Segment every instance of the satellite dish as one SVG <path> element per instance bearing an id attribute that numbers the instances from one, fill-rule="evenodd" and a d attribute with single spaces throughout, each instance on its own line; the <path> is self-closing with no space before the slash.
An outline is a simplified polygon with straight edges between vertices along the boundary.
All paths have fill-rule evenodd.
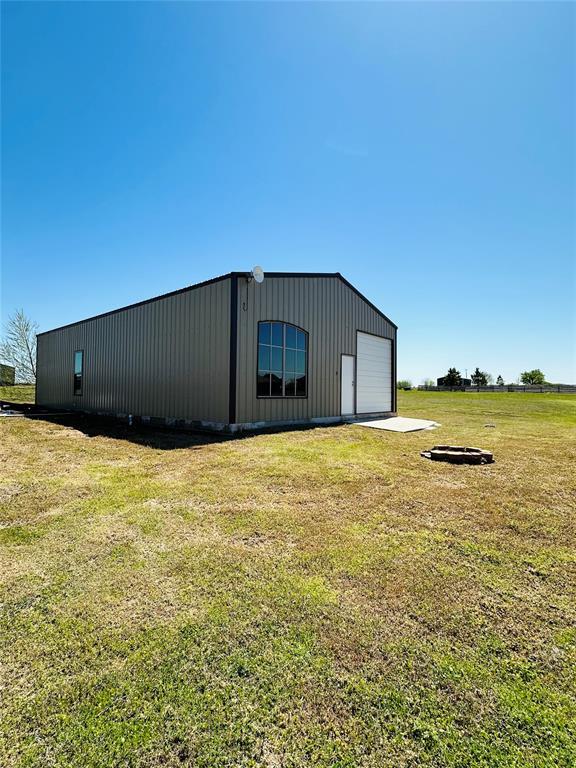
<path id="1" fill-rule="evenodd" d="M 262 283 L 264 279 L 264 272 L 261 266 L 255 266 L 252 270 L 252 276 L 256 283 Z"/>

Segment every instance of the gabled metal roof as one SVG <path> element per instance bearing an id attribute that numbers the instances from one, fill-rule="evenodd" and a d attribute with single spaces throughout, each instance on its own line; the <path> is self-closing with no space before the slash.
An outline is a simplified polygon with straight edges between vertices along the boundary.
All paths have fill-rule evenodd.
<path id="1" fill-rule="evenodd" d="M 217 282 L 235 277 L 248 277 L 251 273 L 246 271 L 242 272 L 235 271 L 173 291 L 86 318 L 39 333 L 37 337 L 78 325 L 154 302 L 204 287 Z M 347 280 L 338 272 L 265 272 L 265 277 L 270 278 L 333 278 L 338 279 L 356 294 L 378 314 L 397 330 L 397 325 L 392 321 Z"/>

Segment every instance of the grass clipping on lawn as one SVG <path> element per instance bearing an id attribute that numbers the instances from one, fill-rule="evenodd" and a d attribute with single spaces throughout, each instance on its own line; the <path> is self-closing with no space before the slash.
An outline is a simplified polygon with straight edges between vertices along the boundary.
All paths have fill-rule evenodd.
<path id="1" fill-rule="evenodd" d="M 480 766 L 554 767 L 575 765 L 576 558 L 574 548 L 575 397 L 554 395 L 400 392 L 400 413 L 441 421 L 442 431 L 398 434 L 345 425 L 232 440 L 106 427 L 97 435 L 43 420 L 7 419 L 0 422 L 0 531 L 2 703 L 1 766 L 195 766 L 335 767 Z M 425 462 L 418 454 L 440 438 L 453 444 L 480 445 L 493 451 L 498 463 L 481 467 Z"/>

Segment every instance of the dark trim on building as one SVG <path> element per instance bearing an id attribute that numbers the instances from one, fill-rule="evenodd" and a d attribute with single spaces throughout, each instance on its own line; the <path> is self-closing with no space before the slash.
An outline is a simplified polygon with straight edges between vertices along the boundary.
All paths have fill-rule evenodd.
<path id="1" fill-rule="evenodd" d="M 381 317 L 397 330 L 397 325 L 370 301 L 339 272 L 325 272 L 264 272 L 265 277 L 276 278 L 326 278 L 330 277 L 337 278 L 367 304 Z M 251 273 L 249 272 L 233 272 L 230 274 L 249 278 Z"/>
<path id="2" fill-rule="evenodd" d="M 264 277 L 336 277 L 348 288 L 352 291 L 361 299 L 383 319 L 393 327 L 397 329 L 399 327 L 392 320 L 379 310 L 377 306 L 370 301 L 339 272 L 264 272 Z M 241 275 L 249 275 L 250 273 L 242 271 Z"/>
<path id="3" fill-rule="evenodd" d="M 85 349 L 80 349 L 78 350 L 74 350 L 73 357 L 73 396 L 78 397 L 83 396 L 84 370 Z M 78 392 L 76 386 L 76 355 L 80 353 L 81 357 L 82 366 L 81 364 L 80 383 L 80 387 Z"/>
<path id="4" fill-rule="evenodd" d="M 387 322 L 395 329 L 397 330 L 398 326 L 392 321 L 357 289 L 347 280 L 339 273 L 336 273 L 337 277 L 350 289 L 369 306 L 374 311 L 382 318 Z"/>
<path id="5" fill-rule="evenodd" d="M 94 320 L 103 318 L 127 310 L 132 309 L 175 296 L 225 280 L 239 273 L 229 273 L 180 289 L 148 299 L 128 305 L 77 321 L 37 334 L 37 337 L 50 333 L 86 323 Z"/>
<path id="6" fill-rule="evenodd" d="M 277 319 L 273 320 L 257 320 L 256 326 L 256 400 L 281 400 L 285 401 L 300 400 L 307 400 L 309 396 L 309 352 L 310 348 L 309 333 L 306 329 L 287 321 Z M 258 353 L 259 337 L 259 327 L 261 323 L 281 323 L 284 325 L 289 325 L 303 332 L 306 336 L 306 368 L 305 372 L 306 382 L 306 394 L 290 396 L 282 395 L 257 395 L 259 367 L 259 357 Z M 285 353 L 285 346 L 283 348 Z M 283 369 L 283 376 L 285 372 Z"/>
<path id="7" fill-rule="evenodd" d="M 392 355 L 392 409 L 394 413 L 397 413 L 397 349 L 396 339 L 397 335 L 396 332 L 394 338 L 392 341 L 393 346 Z"/>
<path id="8" fill-rule="evenodd" d="M 340 277 L 340 273 L 336 272 L 264 272 L 265 277 L 280 278 L 319 278 Z M 240 274 L 249 276 L 250 273 L 238 273 Z"/>
<path id="9" fill-rule="evenodd" d="M 96 315 L 42 332 L 36 335 L 41 336 L 105 317 L 178 295 L 222 281 L 229 278 L 250 277 L 251 272 L 232 272 L 183 288 Z M 332 273 L 280 272 L 265 272 L 265 277 L 276 278 L 337 278 L 367 304 L 375 312 L 393 327 L 397 329 L 395 324 L 357 289 L 338 272 Z"/>
<path id="10" fill-rule="evenodd" d="M 361 333 L 391 342 L 391 364 L 392 368 L 391 373 L 391 411 L 388 413 L 396 412 L 396 372 L 395 349 L 396 348 L 395 339 L 396 333 L 393 338 L 388 337 L 356 328 L 355 335 L 355 353 L 356 367 L 357 365 L 357 360 L 358 334 Z M 357 404 L 357 368 L 355 368 L 355 414 L 359 416 L 364 414 L 368 414 L 371 412 L 359 412 Z"/>
<path id="11" fill-rule="evenodd" d="M 230 287 L 230 351 L 229 374 L 229 412 L 228 423 L 232 424 L 236 423 L 237 375 L 237 355 L 238 333 L 238 275 L 232 272 Z"/>
<path id="12" fill-rule="evenodd" d="M 380 334 L 364 330 L 363 328 L 356 328 L 356 334 L 361 333 L 365 335 L 369 335 L 379 339 L 384 339 L 392 342 L 393 338 L 389 336 L 384 336 Z"/>

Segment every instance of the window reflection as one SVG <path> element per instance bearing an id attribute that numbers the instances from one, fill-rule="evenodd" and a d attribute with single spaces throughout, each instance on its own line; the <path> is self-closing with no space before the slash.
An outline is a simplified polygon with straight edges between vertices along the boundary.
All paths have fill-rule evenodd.
<path id="1" fill-rule="evenodd" d="M 258 326 L 258 362 L 257 397 L 307 397 L 307 333 L 291 324 L 279 322 L 260 322 Z"/>
<path id="2" fill-rule="evenodd" d="M 83 351 L 79 350 L 74 352 L 74 365 L 73 388 L 74 395 L 82 395 L 83 373 Z"/>

